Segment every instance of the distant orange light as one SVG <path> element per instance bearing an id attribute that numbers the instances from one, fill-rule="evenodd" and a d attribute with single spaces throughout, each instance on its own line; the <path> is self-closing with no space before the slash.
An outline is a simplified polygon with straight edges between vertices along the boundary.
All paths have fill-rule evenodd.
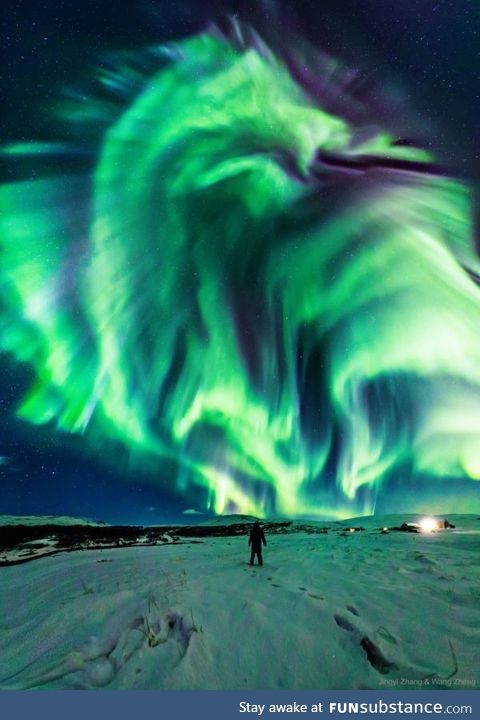
<path id="1" fill-rule="evenodd" d="M 421 531 L 425 533 L 429 533 L 439 528 L 438 521 L 430 517 L 426 517 L 420 520 L 419 524 Z"/>

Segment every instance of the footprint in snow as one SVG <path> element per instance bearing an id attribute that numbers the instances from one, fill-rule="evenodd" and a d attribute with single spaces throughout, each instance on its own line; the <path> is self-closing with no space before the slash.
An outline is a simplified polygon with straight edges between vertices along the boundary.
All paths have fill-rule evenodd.
<path id="1" fill-rule="evenodd" d="M 335 613 L 334 618 L 334 619 L 337 625 L 341 628 L 349 632 L 354 632 L 357 630 L 356 629 L 349 620 L 342 616 Z"/>
<path id="2" fill-rule="evenodd" d="M 357 628 L 341 615 L 335 614 L 334 617 L 336 624 L 343 629 L 354 634 L 358 638 L 360 638 L 359 643 L 365 654 L 370 664 L 378 673 L 385 674 L 394 669 L 398 669 L 396 664 L 387 659 L 378 645 L 365 635 L 361 636 Z"/>
<path id="3" fill-rule="evenodd" d="M 383 654 L 380 648 L 366 636 L 361 639 L 360 644 L 366 655 L 369 662 L 375 670 L 382 674 L 386 674 L 391 670 L 398 669 L 398 667 L 395 663 L 388 660 Z"/>

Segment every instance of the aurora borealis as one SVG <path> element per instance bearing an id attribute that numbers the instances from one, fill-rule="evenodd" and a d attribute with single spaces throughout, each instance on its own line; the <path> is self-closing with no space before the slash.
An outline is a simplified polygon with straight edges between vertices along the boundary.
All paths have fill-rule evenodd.
<path id="1" fill-rule="evenodd" d="M 340 518 L 373 512 L 383 484 L 395 474 L 434 478 L 440 495 L 444 484 L 456 479 L 480 480 L 480 290 L 474 279 L 479 273 L 472 228 L 472 192 L 468 183 L 438 167 L 434 155 L 408 140 L 394 121 L 377 117 L 368 96 L 354 92 L 350 70 L 341 60 L 311 51 L 316 88 L 301 79 L 297 47 L 283 53 L 269 46 L 246 26 L 233 22 L 229 36 L 214 29 L 178 42 L 125 54 L 98 71 L 96 92 L 60 103 L 58 109 L 71 133 L 71 142 L 7 145 L 2 152 L 12 158 L 64 158 L 52 173 L 0 186 L 1 301 L 0 345 L 12 358 L 33 368 L 35 379 L 17 407 L 17 416 L 32 426 L 48 425 L 52 433 L 81 435 L 90 452 L 116 456 L 118 447 L 128 451 L 129 463 L 182 496 L 201 491 L 203 505 L 215 511 Z M 90 172 L 73 171 L 71 159 L 81 155 L 92 158 Z"/>

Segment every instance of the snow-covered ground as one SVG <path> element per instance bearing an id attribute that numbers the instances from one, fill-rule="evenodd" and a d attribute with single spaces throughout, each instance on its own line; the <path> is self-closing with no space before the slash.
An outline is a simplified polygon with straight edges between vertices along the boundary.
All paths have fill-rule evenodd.
<path id="1" fill-rule="evenodd" d="M 63 553 L 0 569 L 0 688 L 138 688 L 219 689 L 313 688 L 320 689 L 439 686 L 461 688 L 480 687 L 480 520 L 473 516 L 449 516 L 457 529 L 424 535 L 405 533 L 380 534 L 372 529 L 393 524 L 391 517 L 357 522 L 368 529 L 364 532 L 316 534 L 298 533 L 267 536 L 264 567 L 249 567 L 247 537 L 204 538 L 202 542 L 185 539 L 178 544 Z"/>
<path id="2" fill-rule="evenodd" d="M 67 526 L 76 525 L 99 526 L 107 525 L 105 522 L 69 516 L 26 516 L 0 515 L 0 526 L 8 526 L 23 525 L 27 526 L 48 525 Z"/>

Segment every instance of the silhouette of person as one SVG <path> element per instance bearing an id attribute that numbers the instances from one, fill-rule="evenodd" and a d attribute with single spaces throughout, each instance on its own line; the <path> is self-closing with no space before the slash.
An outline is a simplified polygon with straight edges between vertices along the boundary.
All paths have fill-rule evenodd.
<path id="1" fill-rule="evenodd" d="M 266 541 L 263 529 L 260 526 L 259 522 L 257 520 L 253 526 L 250 532 L 249 541 L 249 546 L 251 546 L 251 550 L 250 565 L 254 564 L 255 555 L 257 555 L 259 565 L 263 565 L 262 550 L 262 543 L 266 546 Z"/>

